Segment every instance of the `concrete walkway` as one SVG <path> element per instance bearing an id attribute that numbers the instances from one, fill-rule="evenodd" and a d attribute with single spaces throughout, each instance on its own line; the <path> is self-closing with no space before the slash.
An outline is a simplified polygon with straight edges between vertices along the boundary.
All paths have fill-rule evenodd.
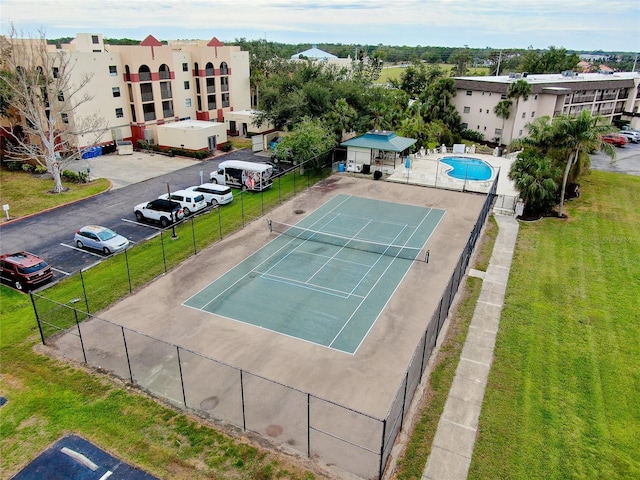
<path id="1" fill-rule="evenodd" d="M 485 389 L 493 357 L 493 352 L 519 226 L 517 221 L 513 216 L 495 215 L 499 229 L 491 258 L 486 273 L 474 271 L 470 274 L 484 278 L 480 294 L 452 385 L 440 419 L 428 461 L 422 476 L 422 480 L 463 480 L 467 478 L 473 452 Z"/>

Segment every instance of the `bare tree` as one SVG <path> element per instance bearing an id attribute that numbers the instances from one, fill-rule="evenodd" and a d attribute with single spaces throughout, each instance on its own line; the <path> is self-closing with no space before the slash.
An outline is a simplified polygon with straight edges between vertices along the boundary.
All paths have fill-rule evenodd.
<path id="1" fill-rule="evenodd" d="M 87 139 L 83 146 L 94 146 L 107 129 L 107 122 L 96 114 L 80 117 L 77 112 L 80 106 L 91 101 L 93 97 L 83 91 L 92 78 L 91 74 L 74 75 L 73 70 L 75 63 L 69 53 L 47 45 L 45 34 L 40 30 L 38 37 L 18 38 L 15 28 L 11 26 L 10 36 L 0 36 L 0 51 L 3 65 L 0 71 L 0 82 L 5 90 L 9 92 L 8 102 L 13 114 L 5 117 L 10 125 L 8 130 L 17 145 L 6 156 L 21 161 L 30 160 L 45 167 L 54 178 L 54 193 L 63 192 L 61 174 L 68 163 L 81 157 L 79 137 Z"/>

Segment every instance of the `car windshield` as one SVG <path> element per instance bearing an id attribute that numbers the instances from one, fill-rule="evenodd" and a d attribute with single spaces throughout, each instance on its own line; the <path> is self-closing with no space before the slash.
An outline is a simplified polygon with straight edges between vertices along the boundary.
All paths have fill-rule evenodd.
<path id="1" fill-rule="evenodd" d="M 104 229 L 104 230 L 97 233 L 98 237 L 101 241 L 106 241 L 111 239 L 115 237 L 117 234 L 113 231 L 109 229 Z"/>
<path id="2" fill-rule="evenodd" d="M 47 266 L 46 262 L 39 262 L 41 263 L 27 267 L 18 267 L 19 271 L 24 274 L 28 274 L 33 273 L 39 270 L 43 269 Z"/>

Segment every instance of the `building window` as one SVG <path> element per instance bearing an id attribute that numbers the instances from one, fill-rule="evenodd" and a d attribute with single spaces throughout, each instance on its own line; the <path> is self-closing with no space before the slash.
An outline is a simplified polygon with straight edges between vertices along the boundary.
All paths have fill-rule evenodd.
<path id="1" fill-rule="evenodd" d="M 463 110 L 464 113 L 470 113 L 470 107 L 466 106 L 465 106 Z"/>
<path id="2" fill-rule="evenodd" d="M 110 67 L 109 65 L 109 70 L 110 76 L 116 76 L 117 74 L 117 66 L 113 65 L 111 65 Z"/>
<path id="3" fill-rule="evenodd" d="M 538 99 L 538 95 L 537 94 L 534 96 L 534 100 L 537 100 Z"/>
<path id="4" fill-rule="evenodd" d="M 172 100 L 162 101 L 163 114 L 163 118 L 173 117 L 174 115 L 173 104 Z"/>
<path id="5" fill-rule="evenodd" d="M 188 72 L 188 63 L 182 63 L 182 71 L 184 72 Z"/>
<path id="6" fill-rule="evenodd" d="M 477 125 L 477 130 L 481 129 L 480 128 L 480 125 Z"/>
<path id="7" fill-rule="evenodd" d="M 485 132 L 487 129 L 487 128 L 485 125 L 483 129 Z"/>
<path id="8" fill-rule="evenodd" d="M 482 113 L 483 111 L 483 110 L 481 107 L 479 110 L 479 113 Z"/>
<path id="9" fill-rule="evenodd" d="M 502 133 L 502 129 L 500 128 L 496 128 L 495 131 L 495 135 L 501 135 Z"/>
<path id="10" fill-rule="evenodd" d="M 229 78 L 227 77 L 221 77 L 220 80 L 221 86 L 221 90 L 222 92 L 229 91 Z"/>
<path id="11" fill-rule="evenodd" d="M 112 96 L 116 98 L 121 96 L 120 88 L 118 87 L 112 87 Z"/>
<path id="12" fill-rule="evenodd" d="M 523 119 L 526 118 L 526 112 L 524 112 L 523 111 L 522 116 Z"/>
<path id="13" fill-rule="evenodd" d="M 116 108 L 115 110 L 116 118 L 122 118 L 124 117 L 123 108 Z"/>
<path id="14" fill-rule="evenodd" d="M 531 113 L 531 117 L 534 118 L 535 116 L 535 111 L 532 111 Z"/>
<path id="15" fill-rule="evenodd" d="M 96 35 L 92 35 L 92 43 L 95 44 L 99 44 L 99 37 Z"/>
<path id="16" fill-rule="evenodd" d="M 191 98 L 187 98 L 185 101 L 185 106 L 187 107 L 191 107 L 192 105 L 192 103 Z"/>
<path id="17" fill-rule="evenodd" d="M 468 128 L 468 124 L 466 123 L 462 123 L 461 125 L 462 129 L 466 129 Z"/>
<path id="18" fill-rule="evenodd" d="M 154 103 L 143 104 L 144 121 L 151 121 L 156 120 L 156 116 Z"/>
<path id="19" fill-rule="evenodd" d="M 523 134 L 523 130 L 521 129 L 520 128 L 518 136 L 521 137 Z"/>
<path id="20" fill-rule="evenodd" d="M 482 93 L 482 96 L 486 95 L 485 94 L 484 90 Z"/>
<path id="21" fill-rule="evenodd" d="M 190 82 L 188 81 L 184 81 L 184 88 L 185 90 L 189 90 L 190 88 Z"/>
<path id="22" fill-rule="evenodd" d="M 472 92 L 471 90 L 467 90 L 466 93 L 467 96 L 472 96 Z"/>
<path id="23" fill-rule="evenodd" d="M 222 96 L 222 107 L 229 107 L 230 102 L 229 99 L 229 93 L 223 93 Z"/>
<path id="24" fill-rule="evenodd" d="M 63 123 L 67 124 L 69 123 L 68 114 L 64 113 L 61 113 L 61 118 Z"/>
<path id="25" fill-rule="evenodd" d="M 502 100 L 505 100 L 507 98 L 506 95 L 507 94 L 502 94 L 501 97 Z"/>
<path id="26" fill-rule="evenodd" d="M 64 100 L 64 93 L 62 92 L 58 92 L 57 99 L 59 100 L 57 101 L 64 102 L 65 98 Z"/>
<path id="27" fill-rule="evenodd" d="M 59 68 L 57 67 L 53 67 L 52 71 L 53 73 L 53 78 L 58 78 L 59 72 Z"/>
<path id="28" fill-rule="evenodd" d="M 161 96 L 162 99 L 167 99 L 172 98 L 172 95 L 171 82 L 161 82 L 160 84 Z"/>

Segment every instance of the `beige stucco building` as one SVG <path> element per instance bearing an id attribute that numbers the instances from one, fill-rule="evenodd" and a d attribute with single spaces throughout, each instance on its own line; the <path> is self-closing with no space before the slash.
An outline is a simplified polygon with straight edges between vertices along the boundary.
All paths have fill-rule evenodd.
<path id="1" fill-rule="evenodd" d="M 566 72 L 562 74 L 545 74 L 535 75 L 519 74 L 507 76 L 479 77 L 456 77 L 455 81 L 457 93 L 453 101 L 460 115 L 463 127 L 482 133 L 486 141 L 495 141 L 502 136 L 502 144 L 508 144 L 513 140 L 527 135 L 526 124 L 544 116 L 553 117 L 562 114 L 576 115 L 585 109 L 603 117 L 610 123 L 615 119 L 628 119 L 634 128 L 640 128 L 640 72 L 614 73 L 596 73 L 578 74 Z M 510 84 L 521 79 L 527 81 L 531 86 L 531 94 L 525 99 L 514 100 L 510 116 L 504 123 L 494 112 L 494 108 L 505 96 Z"/>

